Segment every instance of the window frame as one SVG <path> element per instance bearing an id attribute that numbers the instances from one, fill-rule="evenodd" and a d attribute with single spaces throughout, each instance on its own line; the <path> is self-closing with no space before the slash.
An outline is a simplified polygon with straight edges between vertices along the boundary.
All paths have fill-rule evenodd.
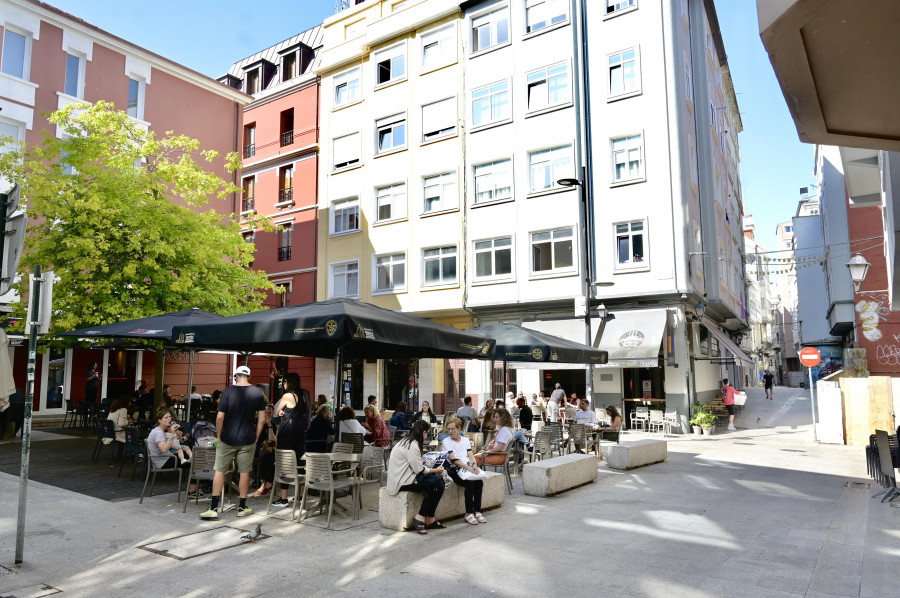
<path id="1" fill-rule="evenodd" d="M 617 273 L 641 271 L 650 271 L 650 266 L 648 224 L 648 217 L 634 219 L 620 220 L 611 223 L 613 239 L 613 258 L 614 262 L 613 266 L 614 274 Z M 629 241 L 629 259 L 624 262 L 619 262 L 619 238 L 627 234 Z M 641 236 L 642 259 L 636 262 L 633 258 L 634 250 L 634 244 L 632 240 L 636 232 Z M 619 233 L 617 227 L 627 225 L 629 228 L 628 232 Z M 636 224 L 641 224 L 641 231 L 632 231 L 631 227 Z"/>
<path id="2" fill-rule="evenodd" d="M 428 216 L 456 211 L 459 209 L 459 179 L 457 170 L 454 170 L 427 175 L 421 177 L 422 201 L 422 216 Z M 431 186 L 436 186 L 440 188 L 440 209 L 429 210 L 427 202 L 428 196 L 426 190 Z M 443 180 L 445 176 L 453 179 L 452 186 L 456 189 L 453 197 L 454 205 L 450 206 L 446 205 L 445 191 L 447 186 L 452 184 Z M 429 185 L 426 183 L 431 179 L 439 179 L 435 184 Z"/>
<path id="3" fill-rule="evenodd" d="M 569 60 L 565 60 L 527 71 L 525 75 L 525 92 L 526 118 L 536 115 L 571 106 L 573 105 L 573 99 L 572 92 L 573 88 L 572 73 L 572 67 Z M 550 69 L 564 65 L 567 83 L 568 97 L 555 103 L 550 103 Z M 533 75 L 543 71 L 545 74 L 544 80 L 547 87 L 547 103 L 539 107 L 531 108 L 530 103 L 531 96 L 529 78 Z"/>
<path id="4" fill-rule="evenodd" d="M 458 59 L 456 28 L 456 23 L 451 24 L 439 27 L 421 35 L 420 51 L 421 63 L 421 73 L 423 74 L 431 72 L 456 63 Z M 436 63 L 430 65 L 426 64 L 426 48 L 434 44 L 438 45 L 439 58 Z M 452 50 L 445 56 L 446 46 L 442 45 L 445 41 Z"/>
<path id="5" fill-rule="evenodd" d="M 374 192 L 374 220 L 373 225 L 378 225 L 407 220 L 408 216 L 408 184 L 404 181 L 396 183 L 375 187 Z M 389 198 L 389 205 L 391 209 L 391 215 L 386 218 L 381 218 L 380 213 L 380 199 L 383 197 Z M 398 198 L 402 196 L 402 203 Z M 389 193 L 382 194 L 385 190 Z M 398 191 L 402 188 L 402 193 Z"/>
<path id="6" fill-rule="evenodd" d="M 334 262 L 328 263 L 328 298 L 359 298 L 360 276 L 359 259 Z M 336 294 L 336 277 L 335 269 L 339 267 L 349 267 L 351 264 L 356 266 L 355 270 L 356 278 L 356 294 L 346 293 L 340 295 Z M 345 277 L 354 271 L 348 270 L 342 273 Z M 346 280 L 344 284 L 346 291 L 347 289 Z"/>
<path id="7" fill-rule="evenodd" d="M 347 70 L 337 75 L 332 78 L 333 96 L 332 94 L 333 110 L 337 110 L 358 103 L 362 101 L 362 92 L 361 69 L 359 66 Z M 343 102 L 338 103 L 338 90 L 342 85 L 346 85 L 349 92 L 352 88 L 351 83 L 356 80 L 356 97 Z M 355 78 L 351 78 L 352 73 L 356 75 Z"/>
<path id="8" fill-rule="evenodd" d="M 645 137 L 642 130 L 610 137 L 609 142 L 611 175 L 610 187 L 617 187 L 646 181 Z M 639 144 L 638 148 L 639 154 L 639 176 L 627 178 L 617 178 L 616 173 L 616 150 L 614 148 L 614 142 L 621 140 L 627 140 L 633 138 L 639 138 Z M 628 152 L 633 148 L 626 146 L 624 150 L 626 153 L 626 171 L 629 163 L 628 159 Z"/>
<path id="9" fill-rule="evenodd" d="M 355 131 L 332 138 L 332 166 L 331 173 L 337 173 L 360 167 L 362 163 L 361 131 Z M 348 161 L 340 165 L 334 160 L 338 153 L 335 150 L 336 142 L 353 137 L 356 136 L 356 143 L 354 145 L 356 149 L 356 159 Z"/>
<path id="10" fill-rule="evenodd" d="M 611 102 L 637 96 L 642 94 L 642 81 L 641 58 L 640 45 L 624 48 L 615 52 L 611 52 L 606 55 L 607 73 L 606 81 L 607 85 L 607 101 Z M 622 70 L 623 90 L 625 80 L 624 71 L 625 65 L 624 54 L 633 51 L 635 55 L 634 60 L 634 78 L 636 82 L 636 88 L 616 94 L 612 93 L 612 82 L 611 71 L 613 67 L 609 61 L 615 56 L 621 56 L 619 66 Z"/>
<path id="11" fill-rule="evenodd" d="M 637 10 L 639 6 L 638 0 L 619 0 L 618 2 L 615 0 L 607 0 L 607 11 L 603 16 L 603 20 L 609 19 Z M 609 2 L 620 3 L 628 2 L 630 5 L 609 11 Z"/>
<path id="12" fill-rule="evenodd" d="M 132 74 L 127 77 L 129 82 L 127 91 L 126 112 L 130 117 L 140 121 L 144 121 L 145 103 L 145 98 L 146 80 L 141 77 Z M 131 81 L 137 82 L 137 97 L 134 115 L 130 114 L 131 108 L 129 104 L 131 99 L 130 92 Z"/>
<path id="13" fill-rule="evenodd" d="M 513 118 L 512 78 L 503 78 L 472 89 L 469 95 L 469 108 L 471 115 L 471 131 L 477 131 L 512 122 Z M 492 100 L 495 94 L 491 89 L 501 84 L 506 84 L 506 89 L 501 92 L 496 92 L 496 95 L 506 94 L 506 98 L 507 114 L 496 119 L 491 119 L 493 111 L 493 104 Z M 475 117 L 476 113 L 475 102 L 486 98 L 488 105 L 489 120 L 475 124 Z M 487 96 L 476 99 L 474 94 L 487 90 Z"/>
<path id="14" fill-rule="evenodd" d="M 510 28 L 511 14 L 510 6 L 507 2 L 502 5 L 493 6 L 481 12 L 471 16 L 468 23 L 468 31 L 470 47 L 470 56 L 477 56 L 507 46 L 511 44 L 511 26 Z M 501 42 L 496 42 L 490 45 L 476 49 L 476 21 L 504 11 L 506 16 L 506 33 L 507 39 Z M 490 19 L 488 22 L 491 28 L 491 39 L 495 37 L 494 20 Z"/>
<path id="15" fill-rule="evenodd" d="M 21 80 L 30 82 L 33 37 L 34 33 L 6 22 L 7 23 L 3 23 L 4 30 L 2 42 L 3 48 L 2 56 L 0 54 L 0 72 L 10 77 Z M 6 50 L 6 33 L 8 32 L 18 35 L 24 38 L 24 42 L 22 64 L 22 76 L 7 72 L 3 67 L 3 63 L 8 54 Z"/>
<path id="16" fill-rule="evenodd" d="M 331 237 L 348 235 L 357 233 L 361 231 L 360 222 L 361 218 L 360 203 L 359 198 L 355 196 L 351 196 L 331 201 L 329 208 L 329 236 Z M 342 211 L 346 209 L 355 208 L 356 228 L 349 228 L 338 231 L 336 227 L 338 220 L 338 216 L 337 212 L 341 203 L 347 207 L 340 207 Z"/>
<path id="17" fill-rule="evenodd" d="M 84 99 L 85 80 L 86 58 L 84 54 L 71 50 L 66 50 L 66 68 L 63 94 L 80 100 Z M 76 59 L 78 64 L 78 70 L 75 85 L 76 87 L 74 95 L 68 93 L 69 71 L 69 61 L 70 57 Z"/>
<path id="18" fill-rule="evenodd" d="M 407 253 L 405 249 L 401 251 L 372 254 L 372 279 L 371 283 L 372 291 L 372 295 L 397 294 L 406 292 L 409 286 L 408 266 Z M 389 265 L 391 284 L 389 288 L 379 288 L 379 260 L 387 258 L 398 258 L 402 258 L 398 261 L 390 260 Z M 394 274 L 393 267 L 402 264 L 403 272 L 403 284 L 398 286 L 394 284 Z"/>
<path id="19" fill-rule="evenodd" d="M 515 183 L 514 160 L 511 156 L 473 165 L 472 172 L 472 186 L 474 195 L 472 203 L 472 207 L 478 207 L 511 201 L 515 201 Z M 497 172 L 492 169 L 489 173 L 484 173 L 480 176 L 491 176 L 494 182 L 491 199 L 483 201 L 478 201 L 478 168 L 494 167 L 505 162 L 509 162 L 509 192 L 508 196 L 500 197 L 496 197 L 498 188 L 496 182 Z M 499 187 L 500 190 L 505 187 Z"/>
<path id="20" fill-rule="evenodd" d="M 289 220 L 282 222 L 275 222 L 277 238 L 278 262 L 290 261 L 294 228 L 294 220 Z M 285 255 L 284 249 L 288 250 Z"/>
<path id="21" fill-rule="evenodd" d="M 538 196 L 544 194 L 568 190 L 568 187 L 561 186 L 556 182 L 563 178 L 571 178 L 575 176 L 574 155 L 574 143 L 570 141 L 566 144 L 532 150 L 527 152 L 528 160 L 528 196 Z M 572 171 L 565 176 L 554 173 L 559 166 L 551 160 L 549 164 L 551 175 L 550 179 L 551 183 L 549 187 L 545 187 L 541 189 L 534 189 L 533 169 L 534 165 L 532 161 L 534 156 L 545 153 L 549 153 L 567 148 L 568 148 L 568 162 Z"/>
<path id="22" fill-rule="evenodd" d="M 296 78 L 300 75 L 299 70 L 300 59 L 298 50 L 293 50 L 280 56 L 280 63 L 279 67 L 280 82 L 284 83 Z M 287 73 L 286 64 L 289 60 L 292 61 L 291 67 L 292 65 L 291 73 Z"/>
<path id="23" fill-rule="evenodd" d="M 529 264 L 530 278 L 534 279 L 541 278 L 548 278 L 573 275 L 577 274 L 579 269 L 579 246 L 574 226 L 563 226 L 554 228 L 537 230 L 529 232 Z M 534 236 L 538 234 L 550 233 L 551 264 L 555 264 L 556 260 L 556 243 L 552 235 L 557 232 L 567 230 L 570 232 L 568 239 L 571 244 L 572 263 L 570 266 L 558 267 L 551 265 L 551 268 L 544 270 L 536 270 L 534 257 L 535 241 Z"/>
<path id="24" fill-rule="evenodd" d="M 409 75 L 409 64 L 407 43 L 404 41 L 378 50 L 372 53 L 371 62 L 375 70 L 373 79 L 375 91 L 407 80 Z M 380 64 L 386 61 L 390 61 L 391 77 L 385 81 L 379 83 L 379 72 Z M 403 65 L 404 71 L 402 75 L 394 75 L 394 66 L 393 59 L 403 56 Z"/>
<path id="25" fill-rule="evenodd" d="M 422 133 L 421 144 L 426 144 L 445 139 L 455 137 L 458 132 L 458 123 L 459 119 L 457 99 L 455 95 L 421 105 L 421 131 Z M 426 120 L 431 120 L 434 116 L 426 117 L 426 108 L 434 107 L 445 102 L 450 102 L 452 105 L 452 113 L 451 117 L 452 127 L 446 127 L 435 131 L 431 137 L 427 137 L 429 131 L 426 130 Z"/>
<path id="26" fill-rule="evenodd" d="M 255 211 L 255 191 L 256 175 L 243 176 L 241 187 L 242 191 L 240 216 L 242 216 L 254 213 Z M 248 191 L 252 191 L 252 193 L 248 198 Z"/>
<path id="27" fill-rule="evenodd" d="M 491 284 L 501 281 L 514 281 L 516 278 L 516 268 L 515 235 L 511 234 L 488 238 L 472 240 L 472 250 L 471 248 L 472 260 L 471 268 L 472 274 L 472 285 L 487 284 Z M 498 249 L 494 243 L 499 240 L 501 241 L 509 239 L 509 245 L 504 248 L 502 246 L 500 251 L 508 251 L 510 254 L 510 273 L 496 274 L 496 256 Z M 491 262 L 492 274 L 488 275 L 478 275 L 478 255 L 486 253 L 491 253 Z M 491 249 L 477 249 L 477 244 L 491 242 Z"/>
<path id="28" fill-rule="evenodd" d="M 527 38 L 564 26 L 570 22 L 570 4 L 568 0 L 525 0 L 523 3 L 524 36 Z M 548 20 L 547 24 L 537 29 L 529 30 L 529 8 L 542 4 L 550 6 L 558 4 L 565 8 L 565 12 L 561 20 L 554 22 Z"/>
<path id="29" fill-rule="evenodd" d="M 422 271 L 421 286 L 423 290 L 458 287 L 460 279 L 459 257 L 460 255 L 459 248 L 457 244 L 423 247 L 421 251 L 422 261 Z M 444 280 L 443 271 L 443 266 L 444 254 L 440 253 L 436 256 L 426 256 L 426 252 L 435 250 L 442 252 L 449 249 L 453 250 L 455 274 L 454 280 L 450 281 Z M 429 261 L 438 260 L 440 265 L 441 273 L 441 281 L 428 283 L 427 278 L 427 269 Z"/>
<path id="30" fill-rule="evenodd" d="M 407 149 L 409 141 L 408 120 L 406 111 L 376 119 L 375 124 L 375 157 L 391 154 Z M 403 126 L 404 138 L 402 145 L 394 145 L 384 150 L 380 149 L 381 143 L 381 131 L 391 128 L 392 143 L 395 133 L 393 129 L 399 126 Z"/>

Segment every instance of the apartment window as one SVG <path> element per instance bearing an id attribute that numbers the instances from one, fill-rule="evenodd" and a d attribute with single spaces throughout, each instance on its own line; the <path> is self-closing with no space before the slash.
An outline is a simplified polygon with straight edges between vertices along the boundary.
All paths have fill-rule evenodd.
<path id="1" fill-rule="evenodd" d="M 568 0 L 526 0 L 526 33 L 537 31 L 547 27 L 567 20 Z"/>
<path id="2" fill-rule="evenodd" d="M 645 253 L 644 232 L 644 221 L 635 221 L 633 222 L 615 224 L 617 268 L 643 265 Z"/>
<path id="3" fill-rule="evenodd" d="M 291 109 L 281 112 L 280 117 L 280 129 L 281 133 L 280 137 L 281 143 L 281 147 L 292 145 L 294 140 L 294 111 L 292 107 Z"/>
<path id="4" fill-rule="evenodd" d="M 453 283 L 457 282 L 457 248 L 454 246 L 449 246 L 424 250 L 423 254 L 424 270 L 425 275 L 424 280 L 424 285 L 441 285 Z"/>
<path id="5" fill-rule="evenodd" d="M 294 169 L 292 164 L 279 169 L 279 203 L 289 203 L 293 201 L 293 177 Z"/>
<path id="6" fill-rule="evenodd" d="M 344 200 L 332 202 L 332 234 L 340 234 L 344 233 L 355 232 L 359 230 L 359 202 L 357 198 Z"/>
<path id="7" fill-rule="evenodd" d="M 569 82 L 569 71 L 567 63 L 561 63 L 527 73 L 528 112 L 544 109 L 548 107 L 567 103 L 571 101 L 571 90 Z"/>
<path id="8" fill-rule="evenodd" d="M 2 62 L 0 62 L 0 69 L 4 73 L 22 79 L 28 79 L 28 74 L 30 47 L 30 41 L 29 37 L 6 28 L 4 32 L 2 56 Z"/>
<path id="9" fill-rule="evenodd" d="M 376 75 L 376 86 L 385 84 L 402 79 L 406 77 L 405 60 L 405 45 L 401 44 L 391 48 L 375 53 Z"/>
<path id="10" fill-rule="evenodd" d="M 474 242 L 475 260 L 475 278 L 482 278 L 497 277 L 510 275 L 512 271 L 512 237 L 507 237 Z"/>
<path id="11" fill-rule="evenodd" d="M 422 120 L 423 142 L 455 134 L 456 130 L 457 115 L 456 104 L 456 98 L 452 97 L 422 106 Z"/>
<path id="12" fill-rule="evenodd" d="M 255 69 L 246 73 L 245 86 L 245 92 L 251 95 L 255 94 L 259 92 L 259 88 L 260 74 L 259 69 Z"/>
<path id="13" fill-rule="evenodd" d="M 509 94 L 510 80 L 505 80 L 473 90 L 472 95 L 472 113 L 473 117 L 472 124 L 476 126 L 508 120 L 511 118 L 511 106 Z"/>
<path id="14" fill-rule="evenodd" d="M 473 52 L 478 52 L 505 43 L 509 42 L 509 10 L 507 6 L 484 15 L 477 17 L 472 20 L 472 44 Z"/>
<path id="15" fill-rule="evenodd" d="M 613 178 L 614 183 L 643 179 L 644 173 L 642 154 L 642 134 L 611 139 Z"/>
<path id="16" fill-rule="evenodd" d="M 144 82 L 133 78 L 129 78 L 128 85 L 127 115 L 137 119 L 143 119 L 144 107 L 143 108 Z"/>
<path id="17" fill-rule="evenodd" d="M 451 25 L 434 32 L 422 36 L 423 55 L 422 64 L 423 70 L 428 71 L 452 63 L 456 60 L 456 44 L 455 27 Z"/>
<path id="18" fill-rule="evenodd" d="M 330 265 L 331 275 L 331 291 L 330 295 L 332 298 L 341 297 L 355 297 L 359 295 L 359 270 L 358 261 L 339 263 Z"/>
<path id="19" fill-rule="evenodd" d="M 249 158 L 255 156 L 255 141 L 256 125 L 255 123 L 244 126 L 244 158 Z"/>
<path id="20" fill-rule="evenodd" d="M 356 68 L 339 75 L 334 78 L 335 93 L 334 98 L 335 107 L 355 102 L 360 98 L 360 69 Z"/>
<path id="21" fill-rule="evenodd" d="M 375 256 L 375 292 L 387 292 L 405 289 L 406 285 L 405 277 L 406 263 L 406 257 L 404 253 L 398 253 L 393 255 Z"/>
<path id="22" fill-rule="evenodd" d="M 297 76 L 297 52 L 292 52 L 282 57 L 281 81 L 284 82 L 291 80 Z"/>
<path id="23" fill-rule="evenodd" d="M 637 4 L 637 0 L 607 0 L 607 14 L 617 12 L 631 8 L 636 8 Z"/>
<path id="24" fill-rule="evenodd" d="M 290 305 L 290 283 L 276 283 L 275 287 L 281 291 L 277 292 L 275 296 L 276 300 L 276 307 L 280 308 Z"/>
<path id="25" fill-rule="evenodd" d="M 402 113 L 380 119 L 376 123 L 377 153 L 383 153 L 406 146 L 406 137 L 405 133 L 406 123 L 406 114 Z"/>
<path id="26" fill-rule="evenodd" d="M 400 219 L 406 217 L 406 206 L 407 202 L 406 193 L 406 184 L 403 183 L 376 189 L 376 222 L 382 222 Z"/>
<path id="27" fill-rule="evenodd" d="M 424 194 L 424 213 L 432 213 L 458 208 L 457 181 L 456 171 L 423 178 Z"/>
<path id="28" fill-rule="evenodd" d="M 360 133 L 354 133 L 349 135 L 336 138 L 333 141 L 333 154 L 334 164 L 333 169 L 336 170 L 356 165 L 360 162 Z"/>
<path id="29" fill-rule="evenodd" d="M 570 269 L 574 266 L 573 243 L 573 228 L 562 228 L 555 230 L 531 233 L 532 255 L 532 273 L 545 273 Z"/>
<path id="30" fill-rule="evenodd" d="M 792 232 L 792 226 L 785 226 L 784 229 L 785 232 Z"/>
<path id="31" fill-rule="evenodd" d="M 242 205 L 241 212 L 252 212 L 255 208 L 255 177 L 248 177 L 243 179 L 243 190 Z"/>
<path id="32" fill-rule="evenodd" d="M 474 168 L 475 190 L 475 204 L 493 201 L 511 199 L 513 187 L 512 159 L 505 159 L 477 166 Z"/>
<path id="33" fill-rule="evenodd" d="M 66 68 L 64 92 L 67 95 L 78 98 L 82 98 L 83 94 L 83 80 L 82 57 L 68 53 L 66 55 Z"/>
<path id="34" fill-rule="evenodd" d="M 278 231 L 278 261 L 286 261 L 291 259 L 292 235 L 293 225 L 290 223 L 286 223 L 279 226 Z"/>
<path id="35" fill-rule="evenodd" d="M 608 55 L 609 80 L 609 97 L 615 97 L 640 91 L 640 78 L 637 48 L 633 48 Z"/>
<path id="36" fill-rule="evenodd" d="M 572 145 L 567 145 L 561 147 L 529 153 L 530 175 L 530 189 L 532 193 L 558 187 L 557 181 L 563 178 L 571 177 L 573 173 L 572 160 Z"/>

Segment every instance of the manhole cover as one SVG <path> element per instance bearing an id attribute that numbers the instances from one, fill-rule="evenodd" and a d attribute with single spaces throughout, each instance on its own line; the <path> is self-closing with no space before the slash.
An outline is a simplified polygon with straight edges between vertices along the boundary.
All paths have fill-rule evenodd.
<path id="1" fill-rule="evenodd" d="M 184 560 L 252 543 L 240 538 L 251 531 L 229 526 L 222 526 L 211 529 L 178 536 L 143 545 L 138 548 L 163 556 L 179 560 Z M 259 540 L 271 537 L 263 534 Z"/>
<path id="2" fill-rule="evenodd" d="M 59 593 L 62 591 L 45 584 L 38 584 L 31 586 L 13 590 L 9 593 L 1 594 L 0 598 L 38 598 Z"/>
<path id="3" fill-rule="evenodd" d="M 870 483 L 856 482 L 846 482 L 844 487 L 848 488 L 865 489 L 870 489 Z"/>

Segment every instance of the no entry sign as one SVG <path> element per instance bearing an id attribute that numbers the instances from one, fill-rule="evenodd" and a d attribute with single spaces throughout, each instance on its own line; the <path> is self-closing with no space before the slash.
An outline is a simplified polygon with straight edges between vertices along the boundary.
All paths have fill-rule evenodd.
<path id="1" fill-rule="evenodd" d="M 821 354 L 815 347 L 804 347 L 799 354 L 799 358 L 802 364 L 811 368 L 819 364 L 821 360 Z"/>

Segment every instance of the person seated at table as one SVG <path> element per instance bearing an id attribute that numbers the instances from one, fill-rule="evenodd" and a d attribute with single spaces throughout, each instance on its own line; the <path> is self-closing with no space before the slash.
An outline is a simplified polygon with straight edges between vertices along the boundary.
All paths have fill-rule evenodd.
<path id="1" fill-rule="evenodd" d="M 417 532 L 422 535 L 427 534 L 427 529 L 442 529 L 447 527 L 435 519 L 434 515 L 445 488 L 444 482 L 441 475 L 444 471 L 444 467 L 426 468 L 423 463 L 423 445 L 431 426 L 426 422 L 421 420 L 414 423 L 411 428 L 392 450 L 388 464 L 386 492 L 391 496 L 395 496 L 401 491 L 418 492 L 423 495 L 422 505 L 414 518 L 414 525 Z"/>
<path id="2" fill-rule="evenodd" d="M 522 430 L 529 431 L 532 427 L 534 416 L 532 409 L 527 404 L 527 402 L 524 396 L 521 396 L 516 399 L 516 403 L 519 409 L 519 423 Z"/>
<path id="3" fill-rule="evenodd" d="M 494 409 L 492 416 L 492 423 L 497 432 L 492 441 L 486 446 L 484 450 L 475 455 L 476 463 L 491 465 L 500 465 L 504 462 L 505 458 L 502 453 L 506 451 L 508 444 L 514 440 L 513 420 L 510 412 L 505 409 Z"/>
<path id="4" fill-rule="evenodd" d="M 364 437 L 365 441 L 370 443 L 377 447 L 390 447 L 392 440 L 388 425 L 380 415 L 376 407 L 370 404 L 364 410 L 366 418 L 366 423 L 370 432 Z"/>
<path id="5" fill-rule="evenodd" d="M 480 419 L 490 419 L 491 413 L 495 407 L 495 402 L 493 398 L 488 398 L 485 403 L 485 404 L 479 412 L 478 415 Z"/>
<path id="6" fill-rule="evenodd" d="M 156 415 L 157 426 L 152 429 L 147 439 L 147 443 L 150 460 L 154 468 L 161 469 L 180 467 L 185 473 L 189 473 L 190 462 L 184 462 L 178 463 L 177 458 L 170 452 L 173 447 L 172 436 L 167 438 L 167 434 L 171 429 L 173 423 L 171 415 L 168 411 L 160 409 Z M 192 495 L 198 491 L 196 482 L 191 482 L 187 492 Z"/>
<path id="7" fill-rule="evenodd" d="M 406 413 L 407 406 L 405 402 L 401 402 L 397 404 L 396 409 L 389 422 L 389 425 L 396 427 L 397 431 L 407 431 L 411 430 L 411 426 L 408 420 Z"/>
<path id="8" fill-rule="evenodd" d="M 459 475 L 459 471 L 465 470 L 477 475 L 480 471 L 475 463 L 475 459 L 469 438 L 460 434 L 461 428 L 461 423 L 459 419 L 452 417 L 446 423 L 446 430 L 449 435 L 442 440 L 442 450 L 451 453 L 448 459 L 453 466 L 447 469 L 448 474 L 455 483 L 464 489 L 465 511 L 466 511 L 465 520 L 472 525 L 487 522 L 481 512 L 481 504 L 483 489 L 483 480 L 479 479 L 462 480 Z"/>
<path id="9" fill-rule="evenodd" d="M 164 409 L 168 411 L 172 416 L 173 421 L 180 424 L 181 422 L 180 418 L 178 417 L 174 408 L 174 402 L 171 396 L 165 393 L 164 392 L 160 405 L 160 409 Z"/>
<path id="10" fill-rule="evenodd" d="M 214 411 L 217 410 L 218 406 L 222 394 L 222 390 L 217 389 L 212 392 L 211 398 L 211 403 Z"/>
<path id="11" fill-rule="evenodd" d="M 337 441 L 344 442 L 343 437 L 344 433 L 358 433 L 364 436 L 369 432 L 364 425 L 357 420 L 355 411 L 352 407 L 344 406 L 339 411 L 337 417 Z"/>
<path id="12" fill-rule="evenodd" d="M 331 421 L 331 408 L 327 403 L 318 408 L 316 416 L 311 420 L 306 433 L 306 449 L 311 452 L 327 452 L 328 437 L 335 434 L 335 428 Z"/>
<path id="13" fill-rule="evenodd" d="M 610 422 L 609 424 L 604 424 L 600 427 L 607 431 L 620 431 L 622 425 L 623 419 L 617 408 L 612 405 L 606 406 L 606 412 Z"/>
<path id="14" fill-rule="evenodd" d="M 582 399 L 579 403 L 579 409 L 575 414 L 575 423 L 588 425 L 589 426 L 596 426 L 597 422 L 596 413 L 590 409 L 588 400 Z"/>
<path id="15" fill-rule="evenodd" d="M 129 414 L 129 408 L 131 397 L 127 394 L 121 396 L 112 403 L 107 419 L 114 422 L 115 436 L 115 441 L 124 445 L 125 441 L 125 433 L 124 428 L 129 425 L 130 421 Z M 104 444 L 110 444 L 113 439 L 104 439 Z"/>
<path id="16" fill-rule="evenodd" d="M 173 422 L 165 436 L 171 443 L 171 447 L 169 452 L 179 458 L 182 465 L 189 462 L 192 457 L 192 453 L 189 447 L 181 445 L 185 437 L 184 433 L 180 430 L 180 425 Z"/>
<path id="17" fill-rule="evenodd" d="M 250 497 L 259 497 L 268 495 L 273 486 L 275 463 L 276 427 L 273 423 L 274 405 L 266 405 L 263 429 L 257 440 L 256 456 L 258 465 L 258 479 L 261 483 L 260 488 L 251 494 Z"/>
<path id="18" fill-rule="evenodd" d="M 438 421 L 438 417 L 432 410 L 429 401 L 423 401 L 421 410 L 415 413 L 413 417 L 413 421 L 423 420 L 432 425 L 436 424 Z"/>
<path id="19" fill-rule="evenodd" d="M 497 399 L 494 404 L 494 409 L 506 409 L 506 401 L 503 399 Z"/>
<path id="20" fill-rule="evenodd" d="M 492 409 L 485 411 L 482 417 L 481 422 L 481 431 L 483 435 L 484 435 L 486 439 L 490 432 L 496 430 L 496 426 L 494 418 L 495 409 Z"/>
<path id="21" fill-rule="evenodd" d="M 456 415 L 464 422 L 467 420 L 474 423 L 479 423 L 479 413 L 471 406 L 472 400 L 470 396 L 466 396 L 464 399 L 464 406 L 457 409 Z"/>

